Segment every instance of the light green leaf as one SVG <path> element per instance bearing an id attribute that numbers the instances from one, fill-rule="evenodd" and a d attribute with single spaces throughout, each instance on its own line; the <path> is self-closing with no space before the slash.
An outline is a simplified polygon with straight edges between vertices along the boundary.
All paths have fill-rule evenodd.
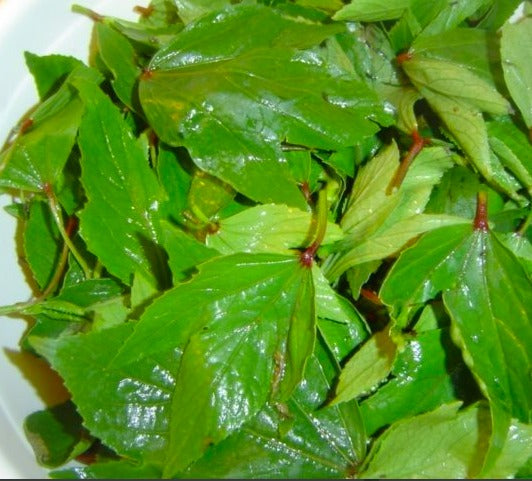
<path id="1" fill-rule="evenodd" d="M 87 105 L 80 129 L 79 146 L 82 154 L 81 163 L 82 169 L 81 178 L 88 200 L 80 216 L 80 232 L 90 251 L 94 253 L 108 270 L 127 284 L 131 284 L 133 272 L 140 271 L 152 279 L 155 273 L 160 281 L 164 274 L 159 248 L 155 245 L 159 236 L 159 230 L 157 209 L 161 200 L 161 190 L 144 151 L 136 141 L 116 107 L 100 90 L 89 84 L 80 83 L 78 87 Z"/>
<path id="2" fill-rule="evenodd" d="M 467 382 L 472 382 L 471 378 L 467 376 L 467 369 L 461 359 L 461 352 L 452 344 L 448 329 L 436 329 L 421 333 L 416 339 L 409 341 L 403 351 L 399 353 L 393 366 L 391 380 L 362 402 L 360 406 L 367 433 L 371 435 L 381 428 L 404 418 L 434 409 L 442 404 L 456 400 L 455 386 Z"/>
<path id="3" fill-rule="evenodd" d="M 456 140 L 459 146 L 465 153 L 474 166 L 486 180 L 518 202 L 522 198 L 515 192 L 520 188 L 520 184 L 504 169 L 500 162 L 490 151 L 487 131 L 485 122 L 480 111 L 464 102 L 450 97 L 443 96 L 428 88 L 423 88 L 422 94 L 441 119 L 445 126 Z"/>
<path id="4" fill-rule="evenodd" d="M 397 422 L 378 438 L 365 462 L 365 468 L 359 475 L 365 479 L 391 478 L 400 479 L 418 478 L 455 479 L 468 478 L 477 473 L 480 467 L 482 458 L 482 445 L 489 431 L 489 414 L 483 405 L 475 405 L 459 412 L 460 402 L 451 404 L 444 404 L 431 412 Z"/>
<path id="5" fill-rule="evenodd" d="M 397 352 L 397 347 L 395 343 L 391 338 L 387 328 L 372 335 L 345 365 L 340 375 L 333 402 L 333 404 L 341 403 L 369 393 L 387 378 L 391 371 Z"/>
<path id="6" fill-rule="evenodd" d="M 487 123 L 490 146 L 505 167 L 509 169 L 522 184 L 527 188 L 529 192 L 532 192 L 532 146 L 526 134 L 521 130 L 508 118 L 494 120 Z"/>
<path id="7" fill-rule="evenodd" d="M 284 205 L 269 204 L 249 208 L 240 213 L 220 221 L 218 230 L 213 234 L 207 236 L 206 245 L 224 254 L 239 252 L 254 252 L 289 253 L 291 249 L 305 247 L 310 244 L 316 226 L 311 212 L 307 212 Z M 326 245 L 342 239 L 343 234 L 339 226 L 329 221 L 326 236 L 322 244 Z"/>
<path id="8" fill-rule="evenodd" d="M 412 82 L 424 96 L 427 89 L 447 97 L 451 97 L 455 99 L 469 104 L 483 111 L 496 115 L 508 114 L 510 106 L 507 100 L 491 85 L 464 66 L 448 61 L 432 58 L 424 58 L 415 54 L 412 59 L 403 62 L 402 67 Z"/>
<path id="9" fill-rule="evenodd" d="M 439 11 L 431 18 L 422 31 L 421 35 L 435 35 L 452 29 L 459 26 L 462 22 L 475 13 L 480 8 L 489 3 L 492 0 L 447 0 L 438 6 L 440 6 Z"/>
<path id="10" fill-rule="evenodd" d="M 530 64 L 528 52 L 532 51 L 532 18 L 524 18 L 515 23 L 506 23 L 502 30 L 501 45 L 501 54 L 505 80 L 509 90 L 523 117 L 528 128 L 532 128 L 532 68 Z"/>
<path id="11" fill-rule="evenodd" d="M 389 123 L 375 93 L 354 78 L 333 76 L 315 53 L 297 51 L 315 45 L 344 28 L 338 24 L 323 25 L 301 18 L 293 18 L 257 4 L 228 8 L 218 15 L 208 15 L 191 25 L 170 45 L 156 54 L 140 83 L 140 98 L 147 116 L 158 135 L 169 144 L 186 146 L 198 167 L 230 184 L 238 191 L 256 201 L 282 203 L 301 208 L 306 208 L 302 195 L 289 174 L 280 145 L 284 142 L 328 149 L 353 145 L 379 130 L 373 120 Z"/>
<path id="12" fill-rule="evenodd" d="M 532 278 L 532 242 L 524 235 L 512 232 L 513 233 L 500 234 L 497 236 L 503 245 L 505 245 L 519 260 L 529 276 Z"/>
<path id="13" fill-rule="evenodd" d="M 54 471 L 49 474 L 52 479 L 158 479 L 161 475 L 160 469 L 150 465 L 144 465 L 132 462 L 128 460 L 122 460 L 118 461 L 107 461 L 97 462 L 87 466 L 78 466 L 58 471 Z"/>
<path id="14" fill-rule="evenodd" d="M 236 193 L 231 186 L 208 174 L 200 170 L 196 170 L 192 178 L 187 200 L 187 206 L 200 222 L 207 223 L 222 209 L 231 203 Z"/>
<path id="15" fill-rule="evenodd" d="M 401 17 L 405 11 L 411 6 L 411 0 L 354 0 L 349 4 L 340 9 L 333 17 L 334 20 L 346 20 L 366 22 L 372 22 L 395 19 Z"/>

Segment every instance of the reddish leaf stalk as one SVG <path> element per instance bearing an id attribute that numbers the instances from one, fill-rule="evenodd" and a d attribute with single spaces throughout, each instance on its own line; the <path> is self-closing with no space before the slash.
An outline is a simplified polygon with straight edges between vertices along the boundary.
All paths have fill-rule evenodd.
<path id="1" fill-rule="evenodd" d="M 134 12 L 139 14 L 144 18 L 148 18 L 153 14 L 154 10 L 154 9 L 153 5 L 151 5 L 147 7 L 139 6 L 135 6 L 133 9 Z"/>
<path id="2" fill-rule="evenodd" d="M 477 203 L 476 214 L 473 222 L 473 226 L 475 230 L 480 230 L 485 232 L 489 231 L 488 218 L 487 195 L 485 191 L 480 191 L 477 196 Z"/>
<path id="3" fill-rule="evenodd" d="M 309 247 L 300 253 L 300 264 L 307 268 L 311 268 L 313 263 L 314 258 L 325 237 L 327 226 L 327 214 L 328 210 L 327 199 L 327 191 L 326 188 L 320 190 L 318 200 L 316 211 L 317 219 L 317 228 L 316 237 Z"/>
<path id="4" fill-rule="evenodd" d="M 421 151 L 428 142 L 428 140 L 422 137 L 416 129 L 412 133 L 412 139 L 413 141 L 407 153 L 402 160 L 400 165 L 395 174 L 386 191 L 386 195 L 391 195 L 395 188 L 399 188 L 404 180 L 410 166 L 415 158 Z"/>
<path id="5" fill-rule="evenodd" d="M 412 59 L 412 53 L 408 51 L 401 53 L 396 56 L 396 61 L 398 65 L 402 65 L 404 62 Z"/>

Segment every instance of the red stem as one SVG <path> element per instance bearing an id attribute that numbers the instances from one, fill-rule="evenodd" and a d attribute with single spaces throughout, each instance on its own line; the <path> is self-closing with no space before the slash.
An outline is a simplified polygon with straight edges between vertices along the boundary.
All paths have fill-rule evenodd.
<path id="1" fill-rule="evenodd" d="M 473 222 L 473 226 L 475 230 L 480 230 L 486 232 L 489 230 L 488 219 L 487 196 L 486 192 L 482 191 L 477 194 L 477 205 L 476 214 Z"/>
<path id="2" fill-rule="evenodd" d="M 428 142 L 428 140 L 422 137 L 416 129 L 412 133 L 412 143 L 407 153 L 402 160 L 400 165 L 395 174 L 386 191 L 386 195 L 391 195 L 395 188 L 399 188 L 404 180 L 410 166 L 415 158 L 421 151 Z"/>

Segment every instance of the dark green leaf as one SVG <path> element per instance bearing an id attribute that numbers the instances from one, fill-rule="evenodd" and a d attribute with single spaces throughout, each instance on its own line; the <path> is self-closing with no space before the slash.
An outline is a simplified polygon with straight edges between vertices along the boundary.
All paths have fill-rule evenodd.
<path id="1" fill-rule="evenodd" d="M 24 424 L 24 430 L 39 463 L 47 467 L 57 467 L 80 454 L 90 447 L 93 441 L 82 427 L 82 419 L 72 403 L 69 401 L 65 403 L 33 413 L 26 418 Z"/>
<path id="2" fill-rule="evenodd" d="M 264 7 L 250 6 L 225 10 L 214 24 L 210 16 L 202 17 L 153 58 L 149 73 L 141 79 L 140 90 L 142 104 L 150 121 L 161 138 L 169 144 L 186 146 L 199 167 L 229 183 L 238 191 L 257 201 L 286 203 L 293 206 L 304 207 L 303 198 L 294 182 L 289 177 L 280 147 L 281 142 L 325 148 L 336 148 L 352 144 L 376 132 L 377 127 L 368 117 L 387 123 L 387 116 L 379 112 L 379 103 L 374 93 L 354 79 L 334 77 L 325 70 L 316 56 L 295 50 L 312 46 L 340 30 L 341 26 L 314 24 L 307 20 L 291 18 Z M 250 30 L 255 31 L 253 36 L 247 35 Z"/>
<path id="3" fill-rule="evenodd" d="M 80 216 L 81 234 L 91 252 L 98 256 L 106 268 L 125 283 L 130 285 L 134 271 L 141 270 L 149 276 L 162 271 L 160 255 L 155 244 L 159 235 L 157 211 L 161 197 L 161 190 L 144 152 L 135 140 L 116 107 L 96 88 L 90 84 L 78 83 L 78 87 L 87 105 L 80 129 L 79 144 L 82 154 L 82 171 L 81 178 L 88 200 Z"/>
<path id="4" fill-rule="evenodd" d="M 42 100 L 46 99 L 49 95 L 53 93 L 73 70 L 83 65 L 81 61 L 73 57 L 60 55 L 55 55 L 39 56 L 25 51 L 25 59 L 28 67 L 34 78 L 39 95 Z"/>
<path id="5" fill-rule="evenodd" d="M 138 78 L 141 74 L 141 70 L 138 66 L 134 49 L 127 39 L 127 38 L 103 22 L 96 22 L 94 33 L 98 48 L 100 57 L 114 77 L 112 84 L 115 91 L 119 99 L 128 107 L 133 110 L 138 112 L 140 108 L 138 98 Z"/>
<path id="6" fill-rule="evenodd" d="M 54 221 L 47 203 L 36 201 L 31 204 L 28 218 L 24 232 L 24 246 L 25 258 L 40 288 L 45 288 L 50 281 L 54 273 L 60 254 L 62 243 L 58 229 Z"/>
<path id="7" fill-rule="evenodd" d="M 64 379 L 66 386 L 72 394 L 72 399 L 90 432 L 119 454 L 138 460 L 152 460 L 159 462 L 168 445 L 168 433 L 171 408 L 171 401 L 175 386 L 175 375 L 179 366 L 180 350 L 171 349 L 116 369 L 110 368 L 109 364 L 118 350 L 132 333 L 133 324 L 123 324 L 118 327 L 97 332 L 59 338 L 55 340 L 32 338 L 31 342 L 38 352 L 45 357 Z"/>
<path id="8" fill-rule="evenodd" d="M 51 472 L 49 476 L 53 479 L 156 479 L 160 478 L 161 474 L 160 470 L 153 466 L 135 464 L 127 460 L 122 460 L 118 461 L 111 461 L 92 464 L 88 466 L 73 467 L 65 470 Z"/>

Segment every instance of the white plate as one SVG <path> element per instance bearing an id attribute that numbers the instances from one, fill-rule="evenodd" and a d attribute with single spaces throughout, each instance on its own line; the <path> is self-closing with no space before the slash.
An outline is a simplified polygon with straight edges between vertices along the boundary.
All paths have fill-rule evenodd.
<path id="1" fill-rule="evenodd" d="M 70 11 L 71 3 L 78 3 L 102 13 L 128 18 L 136 18 L 131 9 L 137 4 L 146 5 L 148 0 L 0 0 L 0 54 L 1 64 L 0 87 L 0 144 L 3 144 L 10 130 L 25 111 L 37 101 L 37 95 L 32 79 L 25 66 L 23 54 L 25 50 L 41 55 L 52 53 L 69 54 L 86 61 L 90 35 L 91 21 Z M 32 412 L 43 407 L 46 402 L 59 401 L 64 394 L 61 390 L 37 389 L 24 376 L 37 380 L 45 376 L 42 366 L 29 370 L 21 369 L 27 359 L 19 352 L 18 341 L 26 327 L 26 322 L 0 316 L 0 479 L 13 478 L 22 479 L 47 477 L 47 470 L 37 465 L 31 449 L 22 431 L 22 424 L 25 417 Z M 4 196 L 0 196 L 0 305 L 27 300 L 31 294 L 17 261 L 14 238 L 15 222 L 2 208 L 11 202 Z"/>

